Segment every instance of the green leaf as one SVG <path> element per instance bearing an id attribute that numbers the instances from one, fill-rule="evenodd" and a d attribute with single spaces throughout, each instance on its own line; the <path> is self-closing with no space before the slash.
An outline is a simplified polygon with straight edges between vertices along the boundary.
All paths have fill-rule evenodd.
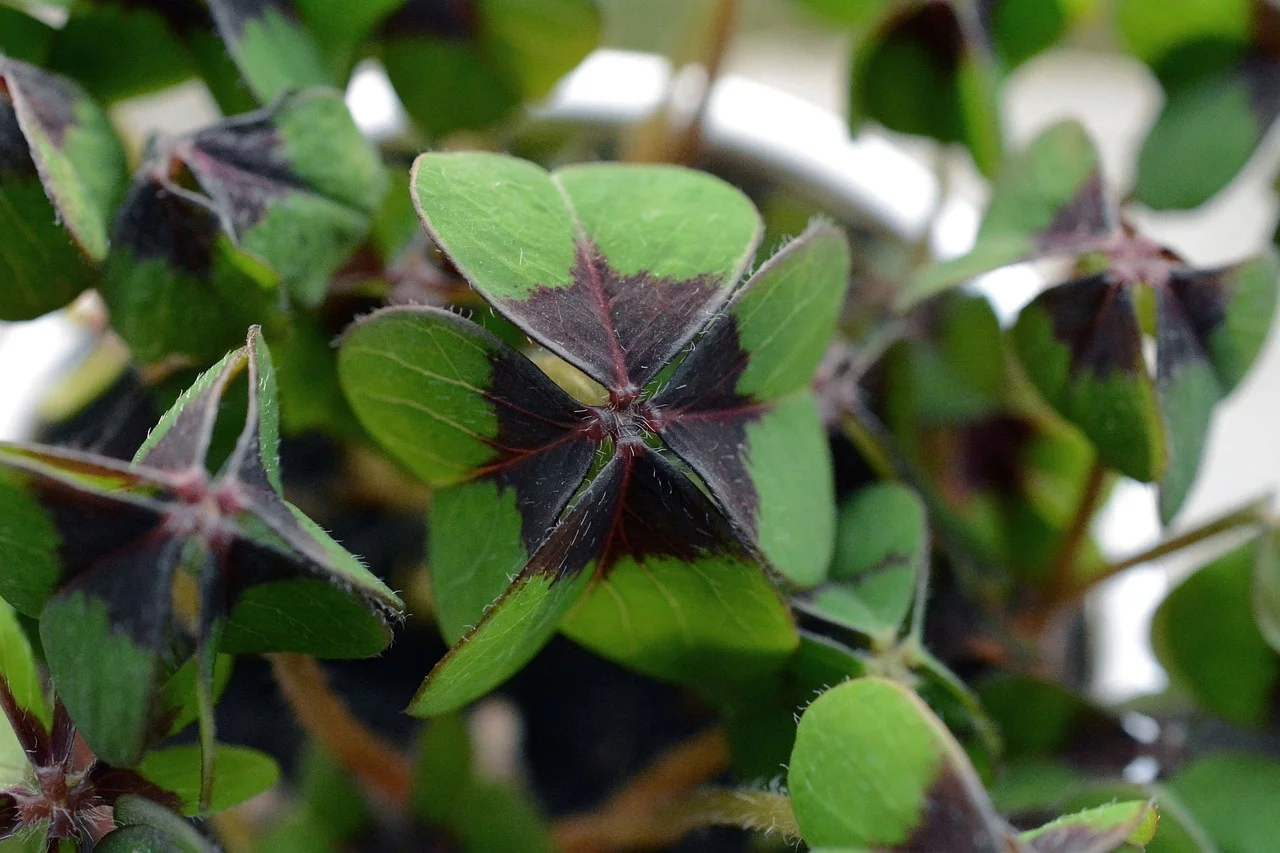
<path id="1" fill-rule="evenodd" d="M 575 431 L 582 406 L 559 389 L 531 363 L 493 335 L 456 315 L 435 309 L 392 309 L 367 317 L 346 333 L 339 357 L 339 376 L 357 415 L 372 435 L 409 469 L 434 486 L 451 486 L 436 493 L 430 511 L 429 559 L 438 614 L 445 637 L 455 642 L 475 623 L 537 549 L 583 481 L 596 452 L 583 431 Z M 486 531 L 486 548 L 476 549 L 474 535 L 478 525 Z"/>
<path id="2" fill-rule="evenodd" d="M 28 638 L 19 623 L 15 613 L 7 604 L 0 602 L 0 678 L 5 679 L 18 707 L 31 712 L 47 726 L 49 722 L 50 711 L 45 700 Z M 8 720 L 0 718 L 0 789 L 27 783 L 32 771 L 30 762 L 23 746 Z"/>
<path id="3" fill-rule="evenodd" d="M 221 35 L 245 80 L 260 102 L 266 103 L 286 91 L 314 86 L 332 85 L 334 81 L 325 65 L 319 49 L 311 35 L 298 20 L 289 0 L 211 0 L 209 7 Z"/>
<path id="4" fill-rule="evenodd" d="M 92 751 L 108 763 L 128 768 L 139 763 L 155 726 L 153 714 L 158 703 L 164 669 L 165 632 L 169 615 L 170 584 L 182 550 L 182 542 L 165 536 L 157 545 L 126 551 L 123 555 L 101 561 L 97 570 L 50 600 L 40 618 L 40 638 L 57 693 Z"/>
<path id="5" fill-rule="evenodd" d="M 854 495 L 841 507 L 835 556 L 829 576 L 830 582 L 813 593 L 809 604 L 819 616 L 886 643 L 893 641 L 907 616 L 916 592 L 918 577 L 927 559 L 927 528 L 924 505 L 913 491 L 898 484 L 882 483 L 865 488 Z"/>
<path id="6" fill-rule="evenodd" d="M 200 129 L 158 149 L 137 176 L 118 220 L 103 290 L 117 328 L 141 360 L 153 361 L 172 354 L 184 354 L 206 364 L 231 347 L 249 324 L 262 324 L 273 338 L 285 334 L 285 296 L 309 307 L 323 299 L 333 274 L 366 236 L 386 185 L 377 153 L 360 134 L 338 92 L 315 90 L 283 96 L 269 107 Z M 168 175 L 187 172 L 198 189 L 188 188 Z M 190 315 L 203 318 L 193 329 L 179 320 Z"/>
<path id="7" fill-rule="evenodd" d="M 111 252 L 103 271 L 102 294 L 111 313 L 114 328 L 128 344 L 139 362 L 157 362 L 169 356 L 184 356 L 200 364 L 210 364 L 235 345 L 249 325 L 258 321 L 273 329 L 283 322 L 282 297 L 278 276 L 264 262 L 236 249 L 232 238 L 223 233 L 220 216 L 207 201 L 154 176 L 140 175 L 131 187 L 116 224 Z M 200 323 L 182 322 L 187 317 L 200 317 Z"/>
<path id="8" fill-rule="evenodd" d="M 530 797 L 519 789 L 486 781 L 475 776 L 468 733 L 461 717 L 450 715 L 433 720 L 419 748 L 412 799 L 414 815 L 429 826 L 442 827 L 459 839 L 467 853 L 505 853 L 512 850 L 548 853 L 553 850 L 548 826 Z"/>
<path id="9" fill-rule="evenodd" d="M 657 427 L 666 444 L 700 476 L 713 496 L 748 541 L 753 541 L 773 567 L 797 585 L 812 586 L 821 580 L 830 560 L 834 523 L 832 492 L 821 484 L 833 482 L 829 452 L 809 386 L 833 332 L 844 298 L 850 261 L 846 237 L 831 225 L 818 221 L 771 258 L 738 292 L 718 320 L 709 325 L 692 351 L 650 401 L 660 420 Z M 738 446 L 736 455 L 722 448 Z"/>
<path id="10" fill-rule="evenodd" d="M 819 696 L 801 717 L 787 777 L 796 818 L 804 838 L 811 846 L 842 846 L 893 851 L 995 848 L 1007 832 L 962 751 L 923 702 L 906 688 L 889 680 L 863 678 L 843 684 Z"/>
<path id="11" fill-rule="evenodd" d="M 1280 798 L 1280 762 L 1262 756 L 1225 752 L 1195 760 L 1179 770 L 1169 782 L 1169 786 L 1193 817 L 1224 853 L 1266 853 L 1274 849 L 1276 839 L 1275 804 Z"/>
<path id="12" fill-rule="evenodd" d="M 7 235 L 0 247 L 0 319 L 23 321 L 62 307 L 95 281 L 92 267 L 106 255 L 109 224 L 124 185 L 125 155 L 106 117 L 73 81 L 44 72 L 23 62 L 0 56 L 0 211 L 0 226 Z"/>
<path id="13" fill-rule="evenodd" d="M 749 681 L 780 669 L 799 642 L 789 612 L 759 565 L 743 555 L 710 554 L 700 558 L 668 556 L 618 560 L 569 615 L 562 629 L 567 636 L 608 658 L 656 678 L 712 689 L 720 685 Z"/>
<path id="14" fill-rule="evenodd" d="M 601 14 L 594 0 L 476 0 L 443 9 L 425 0 L 411 0 L 381 28 L 379 55 L 409 115 L 427 134 L 438 136 L 461 130 L 485 128 L 507 117 L 523 100 L 544 97 L 555 83 L 598 45 L 601 28 Z"/>
<path id="15" fill-rule="evenodd" d="M 1117 229 L 1115 205 L 1106 195 L 1097 152 L 1083 126 L 1071 120 L 1052 126 L 1035 139 L 1025 150 L 1005 163 L 994 182 L 992 196 L 973 249 L 966 256 L 925 267 L 898 296 L 896 307 L 903 311 L 938 293 L 991 270 L 1049 254 L 1078 253 L 1098 244 Z"/>
<path id="16" fill-rule="evenodd" d="M 930 137 L 942 142 L 962 142 L 967 146 L 980 170 L 991 175 L 1001 160 L 1001 138 L 997 99 L 998 78 L 996 65 L 980 23 L 967 8 L 958 10 L 947 4 L 931 4 L 919 7 L 899 7 L 885 24 L 863 33 L 855 47 L 851 84 L 850 117 L 855 129 L 863 120 L 871 119 L 896 132 Z"/>
<path id="17" fill-rule="evenodd" d="M 324 56 L 334 79 L 345 80 L 359 56 L 361 49 L 379 22 L 404 4 L 405 0 L 366 0 L 366 2 L 334 4 L 326 0 L 293 0 L 293 5 Z"/>
<path id="18" fill-rule="evenodd" d="M 1004 745 L 1004 758 L 1010 761 L 1029 761 L 1060 757 L 1091 770 L 1111 768 L 1118 772 L 1138 755 L 1136 744 L 1126 733 L 1117 719 L 1059 684 L 1026 676 L 1000 674 L 986 680 L 978 688 L 978 694 L 984 707 L 998 726 Z"/>
<path id="19" fill-rule="evenodd" d="M 1248 543 L 1209 563 L 1171 591 L 1156 613 L 1152 625 L 1152 643 L 1172 682 L 1188 691 L 1197 702 L 1206 709 L 1240 725 L 1261 725 L 1270 715 L 1271 699 L 1280 681 L 1280 656 L 1268 645 L 1253 618 L 1252 590 L 1256 543 Z"/>
<path id="20" fill-rule="evenodd" d="M 0 597 L 26 616 L 37 617 L 52 592 L 61 572 L 58 551 L 61 541 L 58 532 L 40 504 L 23 486 L 23 477 L 0 467 L 0 563 L 7 567 L 0 575 Z"/>
<path id="21" fill-rule="evenodd" d="M 1130 801 L 1102 806 L 1062 817 L 1034 830 L 1022 833 L 1019 837 L 1035 851 L 1052 851 L 1067 850 L 1076 853 L 1089 853 L 1113 850 L 1123 844 L 1145 845 L 1155 837 L 1159 816 L 1152 802 Z"/>
<path id="22" fill-rule="evenodd" d="M 514 581 L 485 614 L 433 669 L 407 709 L 413 716 L 434 716 L 454 711 L 498 686 L 525 665 L 555 633 L 561 620 L 584 590 L 591 577 L 589 564 L 569 581 L 556 582 L 553 578 L 527 571 Z"/>
<path id="23" fill-rule="evenodd" d="M 169 747 L 150 752 L 138 767 L 139 773 L 152 783 L 177 795 L 181 799 L 183 815 L 211 814 L 233 807 L 272 788 L 279 781 L 279 768 L 274 759 L 264 753 L 244 747 L 218 744 L 215 752 L 213 795 L 209 808 L 202 813 L 199 807 L 201 776 L 201 758 L 199 745 Z"/>
<path id="24" fill-rule="evenodd" d="M 168 733 L 176 734 L 195 722 L 199 713 L 197 693 L 198 661 L 192 658 L 179 667 L 164 685 L 162 701 L 170 718 Z M 212 694 L 215 698 L 220 697 L 231 677 L 234 661 L 232 655 L 218 655 L 214 667 L 212 686 Z"/>
<path id="25" fill-rule="evenodd" d="M 1133 478 L 1147 483 L 1160 477 L 1166 462 L 1165 436 L 1154 385 L 1143 358 L 1141 333 L 1130 288 L 1103 275 L 1073 281 L 1047 290 L 1024 308 L 1010 336 L 1028 376 L 1052 407 L 1082 430 L 1108 465 Z"/>
<path id="26" fill-rule="evenodd" d="M 1259 537 L 1256 557 L 1253 587 L 1253 599 L 1254 611 L 1258 626 L 1264 638 L 1276 652 L 1280 655 L 1280 533 L 1272 531 Z"/>
<path id="27" fill-rule="evenodd" d="M 1157 64 L 1177 48 L 1192 42 L 1211 40 L 1243 44 L 1249 37 L 1253 6 L 1250 0 L 1183 0 L 1175 8 L 1158 0 L 1118 0 L 1116 11 L 1116 27 L 1121 37 L 1138 57 L 1150 64 Z"/>
<path id="28" fill-rule="evenodd" d="M 1161 520 L 1168 524 L 1182 504 L 1196 479 L 1214 408 L 1242 380 L 1266 341 L 1275 311 L 1280 273 L 1274 253 L 1270 252 L 1230 268 L 1200 271 L 1174 271 L 1166 287 L 1157 291 L 1157 384 L 1168 437 L 1169 463 L 1160 487 Z"/>
<path id="29" fill-rule="evenodd" d="M 531 163 L 491 153 L 423 154 L 415 163 L 412 179 L 415 201 L 428 230 L 471 284 L 501 313 L 534 338 L 608 388 L 640 390 L 669 361 L 730 294 L 755 249 L 762 224 L 753 206 L 739 191 L 707 175 L 673 167 L 606 164 L 571 167 L 551 175 Z M 613 301 L 606 315 L 593 307 L 592 289 L 621 292 L 627 283 L 644 298 Z"/>
<path id="30" fill-rule="evenodd" d="M 1184 209 L 1196 207 L 1207 201 L 1231 181 L 1247 163 L 1280 111 L 1280 101 L 1255 98 L 1255 81 L 1244 68 L 1232 73 L 1225 73 L 1169 90 L 1165 103 L 1140 152 L 1134 194 L 1135 199 L 1157 209 Z"/>
<path id="31" fill-rule="evenodd" d="M 88 8 L 78 4 L 54 38 L 48 65 L 51 70 L 79 80 L 93 97 L 108 103 L 147 94 L 181 82 L 193 76 L 196 70 L 191 56 L 160 10 L 108 1 Z"/>
<path id="32" fill-rule="evenodd" d="M 762 681 L 724 692 L 706 691 L 712 703 L 721 710 L 736 769 L 744 780 L 769 782 L 785 770 L 794 743 L 798 715 L 821 692 L 848 679 L 866 675 L 866 664 L 855 652 L 825 637 L 800 630 L 798 646 L 781 671 Z"/>
<path id="33" fill-rule="evenodd" d="M 18 9 L 0 5 L 0 52 L 12 59 L 18 60 L 35 65 L 45 65 L 54 38 L 55 30 L 44 22 Z"/>
<path id="34" fill-rule="evenodd" d="M 213 853 L 214 849 L 190 824 L 168 809 L 140 796 L 124 796 L 113 807 L 113 816 L 119 828 L 102 839 L 93 849 L 106 853 Z"/>

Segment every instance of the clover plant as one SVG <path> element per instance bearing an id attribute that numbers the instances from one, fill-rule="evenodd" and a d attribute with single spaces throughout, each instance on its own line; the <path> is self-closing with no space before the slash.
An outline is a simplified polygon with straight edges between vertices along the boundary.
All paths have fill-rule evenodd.
<path id="1" fill-rule="evenodd" d="M 0 344 L 64 332 L 79 343 L 32 400 L 0 399 L 31 428 L 0 443 L 0 853 L 276 853 L 692 850 L 854 853 L 1270 853 L 1280 832 L 1280 537 L 1270 495 L 1239 494 L 1237 507 L 1205 520 L 1195 498 L 1230 425 L 1221 407 L 1271 357 L 1280 267 L 1270 245 L 1206 266 L 1166 244 L 1159 210 L 1198 207 L 1236 179 L 1275 171 L 1257 150 L 1280 111 L 1273 3 L 1072 0 L 366 0 L 0 0 Z M 943 261 L 815 180 L 804 158 L 780 163 L 723 137 L 713 93 L 739 26 L 768 41 L 784 21 L 848 46 L 848 122 L 991 186 L 971 248 Z M 1051 51 L 1105 43 L 1150 71 L 1166 98 L 1132 157 L 1132 188 L 1103 167 L 1093 127 L 1066 115 L 1017 145 L 1003 110 L 1008 81 Z M 1186 565 L 1153 616 L 1148 636 L 1169 687 L 1126 702 L 1103 702 L 1094 670 L 1101 584 L 1173 554 Z M 653 113 L 614 125 L 555 101 L 564 78 L 597 48 L 654 49 L 707 74 L 679 73 Z M 1094 533 L 1112 492 L 1128 481 L 1151 484 L 1161 541 L 1115 558 Z M 1005 321 L 986 294 L 1010 266 L 1034 271 L 1045 285 Z M 403 109 L 377 128 L 359 108 L 370 86 Z M 942 180 L 936 220 L 956 196 Z"/>

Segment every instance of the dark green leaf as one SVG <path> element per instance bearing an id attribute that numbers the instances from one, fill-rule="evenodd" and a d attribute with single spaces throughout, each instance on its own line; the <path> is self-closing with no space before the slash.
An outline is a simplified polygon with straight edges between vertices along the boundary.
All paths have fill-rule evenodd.
<path id="1" fill-rule="evenodd" d="M 95 98 L 110 102 L 146 94 L 183 81 L 193 76 L 196 69 L 190 55 L 160 10 L 134 3 L 108 2 L 90 7 L 78 6 L 57 33 L 53 41 L 49 64 L 50 69 L 79 80 Z"/>
<path id="2" fill-rule="evenodd" d="M 1166 523 L 1172 519 L 1195 481 L 1215 405 L 1233 390 L 1255 360 L 1269 332 L 1275 310 L 1280 269 L 1272 252 L 1230 268 L 1201 271 L 1174 271 L 1166 287 L 1158 290 L 1157 386 L 1167 431 L 1169 462 L 1160 490 L 1160 514 Z"/>
<path id="3" fill-rule="evenodd" d="M 427 134 L 440 135 L 459 130 L 484 128 L 508 116 L 523 100 L 541 97 L 597 45 L 601 29 L 600 11 L 593 0 L 466 0 L 444 6 L 431 0 L 411 0 L 382 26 L 379 55 L 409 115 Z"/>
<path id="4" fill-rule="evenodd" d="M 1268 853 L 1275 848 L 1277 830 L 1275 803 L 1280 800 L 1280 763 L 1267 757 L 1234 753 L 1222 753 L 1195 760 L 1178 771 L 1169 782 L 1169 786 L 1196 821 L 1215 842 L 1222 853 Z"/>
<path id="5" fill-rule="evenodd" d="M 1183 209 L 1196 207 L 1209 200 L 1241 171 L 1280 112 L 1280 96 L 1257 97 L 1255 93 L 1273 88 L 1280 79 L 1280 67 L 1270 66 L 1253 73 L 1245 69 L 1173 89 L 1147 138 L 1139 156 L 1135 198 L 1157 209 Z"/>
<path id="6" fill-rule="evenodd" d="M 246 81 L 260 102 L 265 103 L 290 90 L 316 86 L 332 85 L 334 81 L 325 65 L 319 49 L 311 35 L 298 19 L 289 0 L 210 0 L 209 6 L 219 32 Z"/>
<path id="7" fill-rule="evenodd" d="M 1143 357 L 1141 333 L 1130 288 L 1102 275 L 1070 282 L 1045 291 L 1023 310 L 1012 332 L 1012 340 L 1028 376 L 1050 404 L 1085 433 L 1104 461 L 1120 472 L 1147 483 L 1160 477 L 1166 462 L 1165 437 L 1154 386 Z"/>
<path id="8" fill-rule="evenodd" d="M 1253 590 L 1253 604 L 1258 626 L 1265 639 L 1276 652 L 1280 655 L 1280 533 L 1273 531 L 1259 538 L 1256 556 Z"/>
<path id="9" fill-rule="evenodd" d="M 713 701 L 722 708 L 735 767 L 743 779 L 768 782 L 784 772 L 794 743 L 798 714 L 820 693 L 846 680 L 866 674 L 865 662 L 851 650 L 829 639 L 801 631 L 799 645 L 782 671 L 765 681 L 732 691 L 726 696 L 712 696 Z"/>
<path id="10" fill-rule="evenodd" d="M 967 6 L 955 7 L 949 4 L 927 4 L 898 10 L 886 25 L 865 34 L 855 49 L 852 77 L 850 116 L 855 125 L 868 118 L 898 132 L 931 137 L 942 142 L 962 142 L 968 147 L 980 169 L 990 175 L 1001 161 L 1001 133 L 998 115 L 996 63 L 975 11 Z"/>
<path id="11" fill-rule="evenodd" d="M 45 72 L 25 63 L 0 56 L 0 228 L 7 236 L 0 244 L 0 319 L 21 320 L 33 318 L 63 306 L 95 281 L 92 266 L 107 254 L 109 223 L 123 188 L 124 154 L 107 118 L 72 81 Z"/>
<path id="12" fill-rule="evenodd" d="M 44 22 L 16 8 L 0 5 L 0 52 L 10 58 L 35 65 L 46 65 L 55 30 Z"/>
<path id="13" fill-rule="evenodd" d="M 1158 657 L 1173 683 L 1186 690 L 1203 708 L 1242 725 L 1259 725 L 1269 717 L 1271 702 L 1280 681 L 1280 656 L 1268 646 L 1253 617 L 1252 589 L 1256 543 L 1248 543 L 1209 563 L 1169 593 L 1152 620 L 1152 641 Z"/>
<path id="14" fill-rule="evenodd" d="M 213 853 L 215 849 L 188 823 L 171 811 L 142 797 L 122 797 L 113 810 L 114 819 L 120 828 L 104 837 L 93 849 L 102 853 Z"/>

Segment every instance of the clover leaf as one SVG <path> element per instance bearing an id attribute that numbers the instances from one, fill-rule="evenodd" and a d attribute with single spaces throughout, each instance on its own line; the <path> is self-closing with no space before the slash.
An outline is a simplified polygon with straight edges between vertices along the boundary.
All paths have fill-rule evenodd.
<path id="1" fill-rule="evenodd" d="M 1018 834 L 1000 817 L 967 758 L 940 720 L 906 686 L 876 678 L 862 678 L 842 684 L 818 697 L 801 716 L 787 778 L 797 821 L 806 842 L 815 847 L 883 850 L 887 853 L 922 851 L 1049 853 L 1108 853 L 1129 843 L 1144 844 L 1155 834 L 1156 814 L 1151 804 L 1139 801 L 1123 802 L 1065 817 L 1034 830 Z"/>
<path id="2" fill-rule="evenodd" d="M 338 92 L 313 90 L 287 95 L 261 110 L 227 119 L 156 145 L 136 175 L 116 221 L 102 290 L 118 330 L 143 362 L 177 354 L 208 364 L 226 350 L 251 322 L 273 332 L 286 325 L 290 303 L 309 308 L 323 300 L 333 273 L 366 235 L 382 196 L 385 180 L 376 152 L 360 134 Z M 197 316 L 201 323 L 177 323 L 173 318 Z"/>
<path id="3" fill-rule="evenodd" d="M 74 82 L 0 54 L 0 230 L 5 234 L 0 250 L 0 320 L 27 320 L 60 308 L 96 282 L 96 267 L 107 253 L 110 220 L 124 187 L 125 159 L 120 144 L 105 115 Z"/>
<path id="4" fill-rule="evenodd" d="M 0 510 L 20 523 L 0 535 L 0 561 L 5 564 L 0 594 L 26 615 L 39 617 L 46 661 L 63 702 L 96 752 L 114 765 L 135 766 L 150 743 L 168 733 L 170 706 L 160 691 L 168 674 L 194 651 L 200 667 L 197 690 L 211 698 L 215 649 L 227 652 L 296 651 L 334 658 L 376 655 L 391 639 L 384 618 L 401 607 L 398 598 L 350 555 L 281 496 L 277 449 L 279 415 L 270 356 L 256 328 L 247 343 L 200 377 L 155 428 L 132 464 L 86 453 L 36 445 L 0 444 Z M 249 414 L 234 450 L 215 476 L 205 466 L 219 404 L 234 377 L 247 373 Z M 210 732 L 209 697 L 200 714 L 203 731 Z"/>
<path id="5" fill-rule="evenodd" d="M 415 164 L 413 190 L 425 226 L 470 283 L 506 318 L 605 389 L 592 405 L 571 398 L 524 357 L 476 325 L 444 311 L 419 307 L 383 310 L 348 331 L 339 356 L 339 374 L 354 409 L 372 435 L 413 471 L 440 489 L 431 504 L 431 561 L 442 630 L 457 644 L 426 682 L 412 709 L 420 713 L 446 712 L 497 685 L 526 662 L 558 627 L 595 650 L 657 676 L 678 680 L 732 678 L 777 665 L 797 643 L 789 615 L 761 569 L 761 559 L 800 586 L 823 578 L 834 525 L 829 457 L 809 383 L 840 311 L 849 259 L 845 238 L 831 226 L 817 223 L 737 287 L 761 234 L 759 216 L 744 195 L 708 175 L 671 167 L 583 166 L 548 173 L 525 161 L 485 154 L 427 154 Z M 487 531 L 484 548 L 475 547 L 477 524 Z M 682 362 L 677 356 L 698 335 Z"/>
<path id="6" fill-rule="evenodd" d="M 1074 257 L 1084 275 L 1043 292 L 1022 311 L 1010 336 L 1029 378 L 1053 407 L 1086 434 L 1107 464 L 1119 472 L 1141 481 L 1159 480 L 1161 517 L 1169 522 L 1185 500 L 1196 477 L 1214 407 L 1237 386 L 1257 356 L 1269 331 L 1277 295 L 1280 266 L 1271 252 L 1220 269 L 1198 269 L 1127 225 L 1104 187 L 1096 150 L 1079 124 L 1070 121 L 1050 128 L 1000 177 L 973 251 L 968 256 L 926 269 L 903 294 L 898 305 L 904 308 L 977 274 L 1015 262 L 1050 256 Z M 1150 295 L 1155 301 L 1156 364 L 1153 378 L 1144 356 L 1139 304 Z"/>

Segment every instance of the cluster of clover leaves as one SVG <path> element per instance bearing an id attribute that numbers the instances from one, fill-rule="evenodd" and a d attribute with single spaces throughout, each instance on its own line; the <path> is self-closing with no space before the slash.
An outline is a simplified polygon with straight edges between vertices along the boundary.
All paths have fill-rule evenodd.
<path id="1" fill-rule="evenodd" d="M 34 25 L 0 31 L 0 263 L 0 319 L 36 318 L 96 287 L 138 362 L 211 366 L 183 393 L 130 461 L 30 443 L 0 445 L 0 698 L 0 843 L 131 849 L 205 849 L 175 812 L 209 814 L 273 785 L 278 771 L 265 755 L 214 741 L 213 708 L 234 655 L 290 651 L 330 659 L 374 656 L 390 642 L 400 598 L 284 497 L 277 447 L 280 433 L 315 428 L 372 439 L 432 488 L 429 547 L 435 617 L 452 648 L 428 675 L 408 711 L 433 718 L 413 796 L 418 822 L 482 850 L 537 845 L 484 835 L 487 810 L 527 815 L 532 808 L 474 775 L 456 711 L 512 677 L 557 632 L 641 673 L 689 686 L 722 716 L 742 777 L 766 780 L 786 766 L 789 831 L 818 850 L 1101 852 L 1143 845 L 1158 836 L 1147 789 L 1085 786 L 1031 804 L 1072 816 L 1017 834 L 1002 815 L 1028 806 L 987 793 L 1004 735 L 1006 755 L 1038 759 L 1045 739 L 1019 733 L 1020 703 L 1032 696 L 1082 728 L 1116 726 L 1096 710 L 1033 679 L 986 686 L 979 698 L 922 646 L 933 523 L 944 546 L 971 546 L 974 494 L 1032 489 L 1017 460 L 991 460 L 992 433 L 1022 450 L 1047 418 L 995 416 L 985 396 L 921 381 L 922 395 L 984 418 L 960 434 L 956 484 L 929 475 L 940 453 L 903 454 L 907 480 L 864 488 L 837 512 L 822 400 L 812 384 L 842 314 L 852 257 L 842 230 L 818 221 L 750 273 L 764 228 L 745 195 L 707 174 L 674 167 L 591 165 L 553 171 L 500 154 L 423 154 L 401 188 L 332 89 L 367 51 L 379 55 L 417 124 L 430 133 L 485 125 L 542 91 L 596 42 L 599 14 L 587 0 L 538 0 L 556 14 L 523 15 L 507 1 L 342 4 L 217 1 L 80 8 L 57 34 Z M 1220 270 L 1196 270 L 1128 225 L 1106 192 L 1094 147 L 1076 124 L 1052 128 L 1015 159 L 1000 155 L 998 127 L 982 109 L 876 94 L 913 42 L 947 32 L 942 100 L 994 91 L 997 72 L 1045 46 L 1053 33 L 1010 43 L 1005 3 L 971 3 L 879 4 L 876 48 L 854 72 L 855 101 L 890 127 L 966 141 L 983 167 L 1002 166 L 974 253 L 924 269 L 899 296 L 897 310 L 945 329 L 937 339 L 963 356 L 1008 342 L 1019 367 L 989 370 L 994 397 L 1025 385 L 1075 430 L 1067 481 L 1090 468 L 1159 484 L 1162 516 L 1171 520 L 1194 482 L 1214 407 L 1240 382 L 1265 340 L 1276 301 L 1277 264 L 1269 254 Z M 1157 619 L 1171 669 L 1206 706 L 1232 720 L 1256 721 L 1280 678 L 1280 562 L 1271 533 L 1203 571 L 1173 594 Z M 516 334 L 503 338 L 446 309 L 418 306 L 381 309 L 349 327 L 334 357 L 316 315 L 350 257 L 403 245 L 385 211 L 411 199 L 434 245 Z M 78 83 L 37 66 L 72 75 L 106 102 L 199 74 L 231 118 L 150 146 L 132 179 L 109 121 Z M 1075 275 L 1030 303 L 1008 335 L 949 289 L 985 271 L 1050 255 L 1070 258 Z M 1207 645 L 1260 661 L 1248 702 L 1222 689 L 1183 623 L 1201 595 L 1254 601 L 1258 634 Z M 125 73 L 75 44 L 142 29 L 169 40 L 160 61 Z M 913 340 L 885 356 L 916 379 L 956 367 Z M 1219 769 L 1201 765 L 1172 784 L 1193 808 Z M 206 23 L 217 28 L 247 87 L 208 57 Z M 214 432 L 242 398 L 247 416 L 229 451 L 218 450 Z M 1162 843 L 1184 829 L 1178 797 L 1161 790 Z M 555 357 L 546 373 L 519 349 L 521 333 Z M 858 650 L 800 628 L 797 623 L 845 630 Z M 309 827 L 325 823 L 324 806 L 303 804 L 295 818 Z M 165 743 L 194 721 L 198 746 Z M 888 420 L 895 438 L 909 438 L 911 417 Z M 1045 523 L 1055 542 L 1068 524 Z M 457 86 L 423 86 L 443 74 Z"/>

